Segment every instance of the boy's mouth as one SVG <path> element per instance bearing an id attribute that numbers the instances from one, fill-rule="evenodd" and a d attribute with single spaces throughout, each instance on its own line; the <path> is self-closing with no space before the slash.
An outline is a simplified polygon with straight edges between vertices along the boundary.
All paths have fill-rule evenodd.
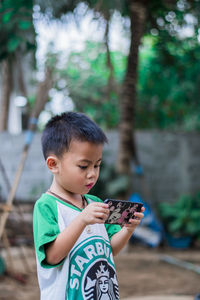
<path id="1" fill-rule="evenodd" d="M 89 184 L 85 186 L 89 189 L 91 189 L 92 188 L 94 184 L 92 183 Z"/>

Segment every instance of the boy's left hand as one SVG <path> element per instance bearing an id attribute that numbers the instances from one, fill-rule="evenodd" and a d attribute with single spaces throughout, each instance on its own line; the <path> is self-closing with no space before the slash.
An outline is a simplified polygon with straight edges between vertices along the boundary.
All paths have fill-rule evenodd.
<path id="1" fill-rule="evenodd" d="M 144 216 L 143 211 L 144 213 L 145 209 L 143 206 L 141 209 L 141 212 L 135 212 L 134 214 L 134 218 L 133 218 L 129 220 L 129 224 L 125 224 L 124 227 L 125 227 L 127 231 L 133 232 L 134 229 L 140 224 L 141 220 Z"/>

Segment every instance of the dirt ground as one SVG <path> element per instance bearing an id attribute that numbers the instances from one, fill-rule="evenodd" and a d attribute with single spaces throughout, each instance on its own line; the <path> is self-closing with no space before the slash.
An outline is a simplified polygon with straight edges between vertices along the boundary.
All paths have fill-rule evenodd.
<path id="1" fill-rule="evenodd" d="M 115 260 L 118 276 L 121 299 L 132 296 L 161 295 L 194 295 L 200 292 L 200 275 L 192 271 L 176 266 L 167 263 L 161 260 L 161 256 L 165 254 L 170 255 L 179 259 L 191 262 L 197 265 L 200 264 L 200 250 L 175 251 L 170 249 L 150 249 L 138 246 L 129 245 L 123 252 L 115 258 Z M 10 299 L 15 300 L 35 300 L 39 299 L 39 290 L 37 281 L 35 260 L 33 248 L 25 248 L 29 258 L 28 265 L 24 264 L 24 259 L 20 257 L 23 252 L 18 248 L 12 250 L 13 261 L 15 270 L 20 274 L 28 274 L 23 278 L 26 282 L 24 283 L 15 278 L 10 277 L 10 275 L 0 277 L 0 300 Z M 6 252 L 1 255 L 6 258 Z"/>

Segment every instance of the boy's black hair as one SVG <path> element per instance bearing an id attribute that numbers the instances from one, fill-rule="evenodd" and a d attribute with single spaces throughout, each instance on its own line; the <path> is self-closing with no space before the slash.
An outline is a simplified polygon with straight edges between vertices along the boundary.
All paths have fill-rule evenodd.
<path id="1" fill-rule="evenodd" d="M 54 154 L 59 157 L 65 152 L 69 149 L 70 143 L 73 139 L 81 141 L 85 141 L 90 142 L 96 144 L 103 144 L 107 142 L 107 138 L 103 131 L 99 128 L 97 124 L 88 117 L 82 113 L 72 112 L 65 112 L 60 115 L 56 115 L 48 121 L 43 132 L 41 142 L 42 140 L 42 148 L 45 161 L 50 154 Z"/>

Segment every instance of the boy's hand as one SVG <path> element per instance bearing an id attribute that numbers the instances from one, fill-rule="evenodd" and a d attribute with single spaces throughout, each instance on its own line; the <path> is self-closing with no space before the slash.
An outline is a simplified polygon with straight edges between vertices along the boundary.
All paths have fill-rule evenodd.
<path id="1" fill-rule="evenodd" d="M 108 217 L 109 213 L 109 211 L 108 204 L 103 203 L 99 202 L 95 202 L 91 203 L 82 211 L 80 215 L 85 225 L 94 224 L 96 223 L 103 224 Z"/>
<path id="2" fill-rule="evenodd" d="M 143 211 L 144 213 L 145 209 L 143 206 L 141 209 L 141 212 L 135 212 L 134 215 L 135 218 L 134 219 L 130 219 L 129 222 L 129 224 L 125 224 L 124 227 L 124 229 L 125 227 L 127 231 L 133 232 L 138 225 L 140 224 L 141 220 L 144 216 Z"/>

